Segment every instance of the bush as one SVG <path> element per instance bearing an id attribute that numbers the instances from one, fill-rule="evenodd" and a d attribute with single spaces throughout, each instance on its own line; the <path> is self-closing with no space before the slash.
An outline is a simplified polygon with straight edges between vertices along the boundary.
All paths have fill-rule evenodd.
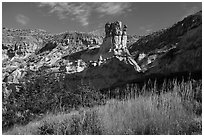
<path id="1" fill-rule="evenodd" d="M 155 93 L 158 89 L 155 87 L 151 89 L 155 91 L 150 94 L 146 94 L 137 96 L 129 96 L 129 98 L 120 101 L 115 99 L 111 99 L 107 101 L 105 105 L 101 106 L 95 106 L 91 108 L 88 108 L 85 106 L 77 111 L 76 110 L 69 113 L 67 112 L 55 114 L 50 114 L 45 116 L 42 120 L 35 122 L 31 122 L 24 127 L 17 127 L 10 131 L 5 134 L 56 134 L 54 135 L 63 134 L 106 134 L 110 135 L 135 134 L 151 134 L 149 135 L 158 134 L 202 134 L 202 120 L 201 116 L 195 114 L 196 109 L 192 107 L 195 103 L 202 105 L 192 97 L 193 89 L 197 89 L 201 88 L 200 83 L 193 88 L 193 82 L 191 81 L 178 83 L 177 81 L 172 81 L 172 88 L 165 91 L 166 88 L 161 88 L 160 95 Z M 130 90 L 128 91 L 134 90 L 136 93 L 137 88 L 133 87 L 131 88 L 126 88 Z M 143 91 L 147 90 L 144 86 Z M 164 87 L 168 85 L 163 84 Z"/>
<path id="2" fill-rule="evenodd" d="M 92 107 L 96 105 L 99 105 L 104 102 L 104 96 L 97 91 L 92 89 L 85 85 L 79 85 L 77 89 L 66 89 L 65 86 L 66 83 L 63 80 L 64 74 L 56 73 L 47 75 L 45 74 L 36 74 L 30 76 L 17 86 L 13 84 L 13 88 L 12 91 L 8 90 L 3 90 L 3 106 L 2 123 L 4 131 L 10 128 L 16 124 L 24 125 L 34 119 L 39 118 L 48 113 L 68 112 L 74 109 L 81 107 Z"/>

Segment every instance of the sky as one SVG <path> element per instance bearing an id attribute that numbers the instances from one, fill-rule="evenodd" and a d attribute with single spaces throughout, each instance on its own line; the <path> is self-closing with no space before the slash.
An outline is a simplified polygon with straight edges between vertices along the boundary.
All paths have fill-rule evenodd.
<path id="1" fill-rule="evenodd" d="M 180 2 L 115 2 L 60 2 L 62 3 L 54 2 L 2 2 L 2 27 L 22 29 L 28 28 L 31 29 L 42 29 L 47 31 L 51 33 L 58 33 L 67 31 L 71 31 L 88 32 L 100 29 L 104 29 L 105 22 L 113 22 L 117 20 L 121 21 L 128 26 L 127 33 L 131 35 L 145 35 L 154 31 L 157 31 L 161 29 L 170 27 L 175 23 L 181 20 L 186 16 L 202 10 L 202 2 L 186 2 L 188 3 Z"/>

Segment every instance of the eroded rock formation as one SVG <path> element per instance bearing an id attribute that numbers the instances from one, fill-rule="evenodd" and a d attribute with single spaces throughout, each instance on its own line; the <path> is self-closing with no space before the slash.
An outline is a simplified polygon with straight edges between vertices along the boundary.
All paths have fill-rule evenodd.
<path id="1" fill-rule="evenodd" d="M 109 22 L 105 24 L 105 32 L 106 34 L 102 44 L 100 46 L 98 53 L 94 54 L 92 54 L 88 53 L 88 51 L 84 54 L 81 55 L 82 60 L 83 60 L 88 63 L 91 62 L 98 63 L 96 64 L 100 65 L 104 63 L 108 60 L 114 57 L 118 58 L 120 61 L 124 61 L 125 63 L 133 65 L 136 71 L 140 73 L 141 69 L 137 63 L 131 56 L 127 48 L 127 27 L 125 24 L 123 28 L 122 27 L 122 22 L 118 21 L 114 21 L 116 22 L 110 23 Z"/>

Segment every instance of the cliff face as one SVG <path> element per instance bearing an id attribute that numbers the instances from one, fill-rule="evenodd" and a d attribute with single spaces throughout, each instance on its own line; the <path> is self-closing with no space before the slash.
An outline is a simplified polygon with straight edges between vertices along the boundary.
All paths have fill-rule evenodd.
<path id="1" fill-rule="evenodd" d="M 157 73 L 166 74 L 178 72 L 182 72 L 186 71 L 188 72 L 201 71 L 202 69 L 202 31 L 202 12 L 198 12 L 197 14 L 191 15 L 187 17 L 175 24 L 171 27 L 165 30 L 151 34 L 147 36 L 142 38 L 132 45 L 131 44 L 130 50 L 135 57 L 135 58 L 139 63 L 141 65 L 148 70 L 148 73 Z"/>
<path id="2" fill-rule="evenodd" d="M 73 81 L 71 76 L 67 76 L 65 81 L 72 81 L 73 83 L 77 81 L 83 80 L 83 82 L 88 81 L 89 84 L 98 89 L 108 88 L 130 82 L 130 81 L 139 82 L 153 78 L 184 77 L 191 74 L 201 78 L 202 66 L 202 13 L 200 12 L 193 15 L 189 16 L 175 24 L 171 27 L 167 29 L 156 32 L 141 38 L 129 47 L 129 49 L 142 70 L 140 73 L 134 70 L 134 68 L 131 64 L 131 62 L 123 61 L 120 60 L 119 57 L 115 57 L 106 62 L 105 64 L 91 68 L 86 69 L 83 73 L 73 74 L 76 76 Z M 92 55 L 92 53 L 96 56 L 99 51 L 99 47 L 95 49 L 73 54 L 68 57 L 76 60 L 88 54 Z"/>
<path id="3" fill-rule="evenodd" d="M 175 73 L 187 73 L 202 72 L 202 11 L 189 16 L 175 24 L 171 27 L 140 38 L 139 40 L 135 40 L 136 42 L 129 46 L 129 50 L 134 58 L 134 60 L 121 55 L 117 56 L 111 53 L 103 54 L 104 61 L 98 62 L 101 55 L 100 52 L 101 47 L 105 45 L 109 46 L 112 44 L 105 42 L 101 45 L 103 37 L 94 35 L 90 33 L 66 32 L 59 34 L 52 35 L 42 30 L 18 30 L 3 28 L 3 41 L 2 45 L 3 53 L 3 82 L 8 82 L 13 83 L 17 82 L 29 73 L 35 73 L 39 71 L 62 73 L 66 74 L 66 79 L 70 81 L 72 84 L 77 81 L 86 81 L 98 89 L 110 87 L 114 85 L 124 84 L 130 81 L 141 81 L 142 79 L 157 75 L 168 76 Z M 140 73 L 134 70 L 134 66 L 135 60 L 142 70 Z M 127 40 L 133 42 L 131 37 Z M 74 76 L 78 77 L 72 80 Z"/>
<path id="4" fill-rule="evenodd" d="M 175 78 L 185 76 L 191 74 L 201 78 L 202 68 L 202 13 L 201 12 L 189 16 L 175 24 L 171 27 L 140 38 L 127 36 L 129 42 L 127 46 L 132 55 L 129 54 L 127 50 L 123 51 L 118 50 L 109 52 L 111 45 L 110 41 L 103 42 L 103 37 L 83 33 L 69 32 L 53 35 L 41 30 L 18 30 L 3 28 L 2 57 L 3 55 L 2 64 L 2 93 L 3 97 L 2 101 L 3 127 L 11 126 L 13 121 L 21 119 L 17 112 L 21 112 L 31 120 L 33 115 L 41 115 L 41 113 L 45 113 L 47 108 L 52 109 L 52 101 L 56 100 L 55 95 L 64 97 L 64 101 L 73 103 L 80 93 L 80 85 L 85 84 L 99 90 L 117 88 L 128 83 L 139 83 L 151 79 L 162 80 L 166 78 Z M 137 71 L 136 63 L 142 70 Z M 105 50 L 101 50 L 103 45 Z M 107 52 L 100 52 L 102 51 L 109 51 Z"/>
<path id="5" fill-rule="evenodd" d="M 42 67 L 42 69 L 47 68 L 55 68 L 59 69 L 60 65 L 59 63 L 62 56 L 80 51 L 98 44 L 100 44 L 102 38 L 100 36 L 96 36 L 92 34 L 89 34 L 77 32 L 66 32 L 58 34 L 51 34 L 43 30 L 35 29 L 36 30 L 28 29 L 23 30 L 19 29 L 13 29 L 3 28 L 2 33 L 2 55 L 3 77 L 3 82 L 14 82 L 15 77 L 17 77 L 14 72 L 22 69 L 25 73 L 30 70 L 33 71 L 39 71 Z M 20 68 L 21 64 L 23 66 Z"/>

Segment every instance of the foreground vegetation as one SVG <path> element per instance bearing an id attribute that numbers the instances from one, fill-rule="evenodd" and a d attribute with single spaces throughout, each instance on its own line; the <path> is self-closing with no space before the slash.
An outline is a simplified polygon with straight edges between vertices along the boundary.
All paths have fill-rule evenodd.
<path id="1" fill-rule="evenodd" d="M 3 134 L 26 134 L 24 135 L 32 134 L 36 135 L 53 134 L 57 135 L 60 134 L 122 134 L 202 134 L 202 104 L 201 81 L 197 81 L 191 80 L 179 82 L 175 80 L 167 82 L 164 82 L 160 89 L 155 82 L 153 83 L 150 82 L 141 89 L 136 86 L 138 85 L 127 85 L 127 87 L 124 91 L 125 94 L 118 96 L 114 99 L 109 96 L 96 95 L 95 91 L 87 88 L 83 88 L 84 93 L 81 99 L 84 101 L 79 102 L 79 106 L 75 110 L 65 109 L 69 106 L 64 104 L 69 101 L 63 102 L 64 106 L 58 112 L 50 111 L 44 114 L 43 118 L 30 122 L 24 126 L 15 125 L 13 128 Z"/>

